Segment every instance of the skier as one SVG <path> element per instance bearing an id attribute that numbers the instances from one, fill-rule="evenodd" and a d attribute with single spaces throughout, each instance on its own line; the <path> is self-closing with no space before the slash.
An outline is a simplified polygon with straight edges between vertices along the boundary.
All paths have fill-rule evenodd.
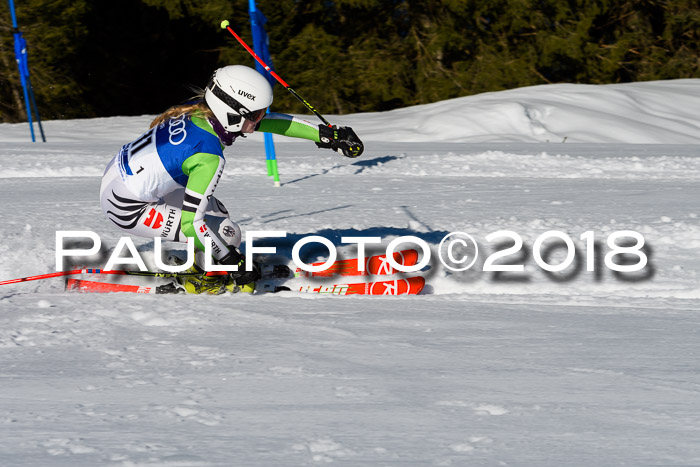
<path id="1" fill-rule="evenodd" d="M 332 149 L 347 157 L 358 157 L 363 151 L 363 144 L 350 127 L 316 125 L 290 115 L 266 112 L 273 99 L 272 88 L 264 76 L 247 66 L 233 65 L 216 70 L 206 88 L 196 101 L 170 108 L 152 122 L 149 130 L 132 142 L 124 145 L 105 170 L 100 191 L 101 207 L 107 218 L 119 228 L 131 234 L 151 238 L 156 237 L 179 242 L 194 241 L 197 253 L 192 271 L 203 272 L 205 244 L 209 243 L 214 264 L 238 266 L 238 271 L 222 276 L 201 276 L 177 279 L 187 292 L 217 294 L 227 291 L 254 291 L 254 282 L 260 278 L 259 269 L 255 266 L 248 272 L 245 257 L 240 251 L 241 233 L 239 226 L 231 220 L 225 207 L 213 194 L 223 172 L 225 161 L 223 154 L 224 146 L 230 146 L 236 138 L 257 130 L 314 141 L 318 147 Z"/>

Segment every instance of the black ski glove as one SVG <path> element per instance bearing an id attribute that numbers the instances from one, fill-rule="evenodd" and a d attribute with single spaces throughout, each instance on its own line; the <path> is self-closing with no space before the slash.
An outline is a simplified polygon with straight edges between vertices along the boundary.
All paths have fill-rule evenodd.
<path id="1" fill-rule="evenodd" d="M 228 273 L 237 285 L 244 285 L 259 280 L 261 276 L 259 267 L 254 263 L 251 271 L 246 271 L 247 265 L 245 260 L 245 256 L 235 248 L 231 247 L 228 254 L 218 261 L 221 265 L 238 265 L 238 271 L 232 271 Z"/>
<path id="2" fill-rule="evenodd" d="M 315 144 L 320 148 L 330 148 L 343 155 L 350 158 L 355 158 L 361 155 L 364 149 L 363 143 L 350 127 L 336 127 L 338 126 L 329 127 L 325 125 L 319 125 L 319 134 L 320 142 Z"/>

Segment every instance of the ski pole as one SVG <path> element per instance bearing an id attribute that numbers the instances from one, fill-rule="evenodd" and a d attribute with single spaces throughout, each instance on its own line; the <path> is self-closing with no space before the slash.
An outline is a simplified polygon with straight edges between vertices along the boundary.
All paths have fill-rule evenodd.
<path id="1" fill-rule="evenodd" d="M 91 269 L 77 269 L 27 277 L 0 281 L 0 285 L 31 281 L 72 275 L 87 274 L 129 275 L 132 276 L 144 276 L 162 278 L 171 278 L 201 276 L 215 276 L 228 274 L 224 271 L 215 271 L 202 273 L 196 272 L 185 272 L 175 273 L 144 271 L 129 271 L 109 270 Z"/>
<path id="2" fill-rule="evenodd" d="M 268 73 L 269 73 L 286 89 L 310 110 L 328 127 L 332 127 L 332 124 L 327 121 L 317 110 L 295 91 L 266 64 L 232 29 L 228 20 L 221 21 L 221 29 L 227 29 L 238 41 L 255 59 L 259 63 L 263 66 Z"/>

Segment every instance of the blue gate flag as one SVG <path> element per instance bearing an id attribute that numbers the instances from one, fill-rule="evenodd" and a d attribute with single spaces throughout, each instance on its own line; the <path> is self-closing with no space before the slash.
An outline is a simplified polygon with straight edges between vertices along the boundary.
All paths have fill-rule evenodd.
<path id="1" fill-rule="evenodd" d="M 15 56 L 20 76 L 20 82 L 23 88 L 26 110 L 32 142 L 35 142 L 35 138 L 32 117 L 32 105 L 37 117 L 37 122 L 41 133 L 42 141 L 46 142 L 31 84 L 27 58 L 27 46 L 26 41 L 18 28 L 13 0 L 9 0 L 9 4 L 12 21 Z"/>
<path id="2" fill-rule="evenodd" d="M 257 8 L 255 0 L 249 0 L 249 11 L 253 41 L 253 48 L 256 54 L 274 71 L 269 51 L 269 40 L 264 28 L 267 18 Z M 274 186 L 281 187 L 275 149 L 272 133 L 264 133 L 264 137 L 268 175 L 273 177 Z M 255 61 L 256 70 L 266 78 L 273 88 L 277 81 L 265 69 L 256 59 Z M 268 107 L 267 113 L 271 112 Z"/>
<path id="3" fill-rule="evenodd" d="M 14 37 L 14 44 L 15 56 L 17 61 L 20 74 L 20 78 L 22 86 L 25 86 L 26 80 L 29 76 L 29 72 L 27 60 L 27 48 L 26 41 L 20 31 L 16 30 L 13 35 Z"/>
<path id="4" fill-rule="evenodd" d="M 269 66 L 271 70 L 275 71 L 274 67 L 272 63 L 269 51 L 269 40 L 264 27 L 267 19 L 263 13 L 256 8 L 255 0 L 249 0 L 249 12 L 250 16 L 253 41 L 253 48 L 257 55 Z M 266 77 L 272 87 L 276 84 L 276 80 L 255 60 L 256 70 Z"/>

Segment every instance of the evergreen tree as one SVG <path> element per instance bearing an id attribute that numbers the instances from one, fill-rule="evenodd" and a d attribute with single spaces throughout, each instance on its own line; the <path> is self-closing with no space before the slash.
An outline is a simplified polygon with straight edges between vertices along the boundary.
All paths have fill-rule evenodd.
<path id="1" fill-rule="evenodd" d="M 79 45 L 86 37 L 88 32 L 81 22 L 81 16 L 86 7 L 85 0 L 29 0 L 16 3 L 16 14 L 19 28 L 27 42 L 28 58 L 31 81 L 42 118 L 70 118 L 84 115 L 87 109 L 81 105 L 81 90 L 73 74 L 74 59 Z M 27 121 L 19 74 L 15 57 L 12 25 L 8 2 L 0 2 L 0 121 Z"/>
<path id="2" fill-rule="evenodd" d="M 564 82 L 600 84 L 646 80 L 700 77 L 700 5 L 694 0 L 297 0 L 258 0 L 259 9 L 266 15 L 272 60 L 280 75 L 325 114 L 380 111 L 484 92 L 537 84 Z M 84 0 L 24 0 L 17 5 L 18 20 L 29 46 L 29 66 L 42 119 L 157 113 L 192 96 L 191 86 L 205 86 L 215 67 L 236 63 L 254 66 L 253 58 L 228 34 L 219 28 L 220 20 L 229 18 L 235 31 L 252 44 L 246 0 L 123 0 L 119 2 L 88 2 Z M 0 121 L 20 121 L 26 119 L 13 48 L 8 4 L 0 2 Z M 274 111 L 307 113 L 307 109 L 280 86 L 275 87 Z"/>

